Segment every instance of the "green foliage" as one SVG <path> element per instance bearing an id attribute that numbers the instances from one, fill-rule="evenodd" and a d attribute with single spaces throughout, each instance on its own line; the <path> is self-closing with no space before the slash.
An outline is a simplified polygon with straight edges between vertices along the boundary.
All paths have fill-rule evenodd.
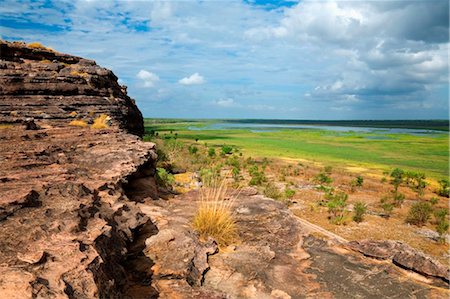
<path id="1" fill-rule="evenodd" d="M 408 223 L 419 226 L 422 226 L 426 224 L 430 217 L 432 212 L 432 207 L 430 203 L 426 202 L 418 202 L 414 204 L 413 204 L 410 209 L 407 216 L 406 221 Z"/>
<path id="2" fill-rule="evenodd" d="M 192 145 L 191 144 L 188 148 L 189 153 L 192 155 L 196 154 L 198 152 L 198 148 L 196 146 Z"/>
<path id="3" fill-rule="evenodd" d="M 330 184 L 334 181 L 324 172 L 320 172 L 319 174 L 315 176 L 315 181 L 321 184 Z"/>
<path id="4" fill-rule="evenodd" d="M 439 240 L 441 243 L 445 243 L 445 235 L 448 231 L 449 227 L 449 223 L 448 220 L 445 220 L 438 222 L 436 226 L 436 231 L 438 232 L 439 236 Z"/>
<path id="5" fill-rule="evenodd" d="M 209 148 L 208 151 L 208 155 L 210 158 L 215 157 L 216 153 L 214 148 Z"/>
<path id="6" fill-rule="evenodd" d="M 332 170 L 332 166 L 325 166 L 324 168 L 324 172 L 327 174 L 331 174 Z"/>
<path id="7" fill-rule="evenodd" d="M 405 199 L 405 195 L 401 193 L 397 192 L 394 192 L 393 197 L 393 202 L 396 207 L 400 207 L 403 203 Z"/>
<path id="8" fill-rule="evenodd" d="M 450 184 L 448 179 L 442 179 L 438 181 L 438 182 L 440 186 L 439 190 L 437 192 L 438 195 L 449 198 L 450 192 Z"/>
<path id="9" fill-rule="evenodd" d="M 345 218 L 345 214 L 348 196 L 345 192 L 339 192 L 335 194 L 330 193 L 325 196 L 328 200 L 328 201 L 326 205 L 328 209 L 328 212 L 330 216 L 330 221 L 331 223 L 339 225 L 344 224 Z"/>
<path id="10" fill-rule="evenodd" d="M 356 202 L 354 206 L 354 211 L 353 220 L 358 223 L 362 222 L 365 214 L 367 210 L 367 205 L 362 202 Z"/>
<path id="11" fill-rule="evenodd" d="M 282 198 L 282 194 L 278 188 L 272 183 L 268 183 L 265 187 L 263 191 L 263 194 L 267 197 L 277 200 L 279 200 Z"/>
<path id="12" fill-rule="evenodd" d="M 237 156 L 233 155 L 234 156 L 229 157 L 226 162 L 226 165 L 232 166 L 236 168 L 240 169 L 240 165 L 239 158 Z"/>
<path id="13" fill-rule="evenodd" d="M 260 172 L 257 165 L 252 165 L 249 169 L 248 171 L 251 177 L 249 184 L 250 186 L 261 185 L 265 182 L 267 181 L 267 180 L 263 171 L 262 169 Z"/>
<path id="14" fill-rule="evenodd" d="M 357 176 L 355 181 L 356 185 L 356 186 L 361 187 L 363 185 L 364 179 L 362 176 Z"/>
<path id="15" fill-rule="evenodd" d="M 399 186 L 402 184 L 404 176 L 404 172 L 402 169 L 396 168 L 391 172 L 390 177 L 391 175 L 391 183 L 394 187 L 395 192 L 397 192 Z"/>
<path id="16" fill-rule="evenodd" d="M 233 167 L 231 172 L 232 174 L 232 176 L 235 182 L 241 181 L 240 180 L 241 178 L 240 173 L 240 169 L 237 167 Z"/>
<path id="17" fill-rule="evenodd" d="M 430 200 L 431 205 L 434 206 L 439 202 L 439 199 L 436 197 L 432 197 Z"/>
<path id="18" fill-rule="evenodd" d="M 203 184 L 203 185 L 208 187 L 213 186 L 213 184 L 220 176 L 220 165 L 219 165 L 214 168 L 204 168 L 200 169 L 199 174 L 201 180 Z"/>
<path id="19" fill-rule="evenodd" d="M 387 217 L 390 217 L 391 213 L 392 214 L 394 207 L 393 203 L 385 202 L 381 204 L 381 208 L 382 208 L 384 212 Z"/>
<path id="20" fill-rule="evenodd" d="M 288 188 L 286 188 L 284 192 L 284 194 L 285 198 L 291 200 L 294 196 L 296 192 L 295 191 L 295 190 Z"/>
<path id="21" fill-rule="evenodd" d="M 227 155 L 231 154 L 233 152 L 233 148 L 232 147 L 227 145 L 223 145 L 221 148 L 221 150 L 222 154 Z"/>
<path id="22" fill-rule="evenodd" d="M 442 208 L 435 210 L 434 213 L 433 213 L 437 224 L 440 221 L 444 221 L 447 217 L 449 213 L 448 209 L 444 208 Z"/>
<path id="23" fill-rule="evenodd" d="M 166 171 L 166 169 L 162 168 L 157 168 L 156 179 L 156 180 L 158 184 L 159 185 L 166 188 L 171 188 L 172 186 L 175 182 L 174 176 Z"/>

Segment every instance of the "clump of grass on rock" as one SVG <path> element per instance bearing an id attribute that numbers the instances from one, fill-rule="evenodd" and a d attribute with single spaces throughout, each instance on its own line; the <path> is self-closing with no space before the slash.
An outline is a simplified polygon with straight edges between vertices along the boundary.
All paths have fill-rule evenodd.
<path id="1" fill-rule="evenodd" d="M 109 123 L 110 118 L 109 116 L 105 114 L 101 114 L 100 116 L 95 119 L 93 125 L 92 123 L 91 128 L 96 129 L 105 129 L 109 127 L 108 121 Z"/>
<path id="2" fill-rule="evenodd" d="M 237 239 L 237 230 L 236 225 L 231 207 L 234 201 L 226 199 L 227 188 L 225 180 L 218 181 L 216 180 L 211 186 L 200 190 L 200 202 L 196 214 L 194 215 L 193 224 L 194 229 L 200 234 L 200 237 L 205 239 L 211 237 L 215 239 L 220 246 L 227 246 Z"/>
<path id="3" fill-rule="evenodd" d="M 71 126 L 83 127 L 87 127 L 88 125 L 88 123 L 86 121 L 82 120 L 73 120 L 68 124 Z"/>

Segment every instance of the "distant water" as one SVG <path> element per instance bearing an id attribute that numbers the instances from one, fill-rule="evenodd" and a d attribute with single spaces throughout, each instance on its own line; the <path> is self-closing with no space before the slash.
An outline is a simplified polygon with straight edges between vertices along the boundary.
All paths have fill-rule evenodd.
<path id="1" fill-rule="evenodd" d="M 417 129 L 397 128 L 385 128 L 363 127 L 337 126 L 315 125 L 293 125 L 277 124 L 239 123 L 213 123 L 202 127 L 192 126 L 187 129 L 194 131 L 197 130 L 203 131 L 204 130 L 216 130 L 239 129 L 247 129 L 253 132 L 269 132 L 290 129 L 298 130 L 307 129 L 312 129 L 332 131 L 344 133 L 349 133 L 353 132 L 366 133 L 393 134 L 405 134 L 421 136 L 430 136 L 443 133 L 445 132 L 434 130 Z M 372 136 L 370 139 L 381 139 L 382 137 L 377 138 Z"/>

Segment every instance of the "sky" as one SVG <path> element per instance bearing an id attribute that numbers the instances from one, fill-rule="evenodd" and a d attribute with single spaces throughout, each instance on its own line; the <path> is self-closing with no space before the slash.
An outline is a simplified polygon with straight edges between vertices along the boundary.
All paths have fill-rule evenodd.
<path id="1" fill-rule="evenodd" d="M 7 40 L 37 41 L 58 51 L 93 59 L 100 65 L 113 70 L 121 84 L 128 86 L 128 93 L 135 101 L 145 117 L 196 118 L 332 119 L 449 119 L 449 0 L 387 1 L 288 1 L 278 0 L 178 1 L 38 0 L 32 1 L 2 0 L 0 7 L 0 38 Z"/>

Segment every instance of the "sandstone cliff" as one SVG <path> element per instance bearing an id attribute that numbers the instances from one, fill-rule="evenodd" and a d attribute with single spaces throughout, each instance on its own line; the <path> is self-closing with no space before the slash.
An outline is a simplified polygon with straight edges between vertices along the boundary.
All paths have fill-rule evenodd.
<path id="1" fill-rule="evenodd" d="M 103 113 L 111 117 L 114 124 L 132 133 L 139 135 L 143 134 L 143 122 L 142 115 L 132 99 L 127 96 L 125 87 L 121 87 L 117 82 L 117 77 L 109 70 L 96 65 L 94 61 L 56 52 L 42 46 L 27 47 L 24 43 L 16 42 L 12 43 L 0 41 L 0 122 L 19 122 L 27 118 L 38 120 L 51 121 L 53 126 L 59 125 L 64 126 L 74 119 L 82 119 L 92 122 L 95 117 Z"/>

